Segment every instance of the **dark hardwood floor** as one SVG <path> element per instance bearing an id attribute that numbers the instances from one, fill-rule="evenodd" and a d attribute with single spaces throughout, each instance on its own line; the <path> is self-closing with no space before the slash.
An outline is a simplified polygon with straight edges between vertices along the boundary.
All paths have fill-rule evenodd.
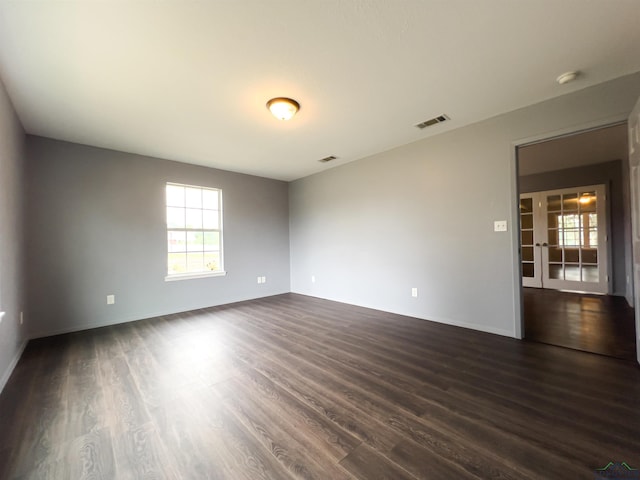
<path id="1" fill-rule="evenodd" d="M 0 478 L 19 479 L 395 479 L 592 479 L 596 468 L 621 461 L 640 468 L 640 369 L 635 363 L 536 343 L 521 341 L 293 294 L 268 298 L 32 341 L 0 397 Z"/>
<path id="2" fill-rule="evenodd" d="M 636 356 L 634 309 L 629 306 L 624 298 L 616 296 L 583 294 L 536 288 L 523 288 L 523 296 L 526 339 L 629 360 L 635 360 Z"/>

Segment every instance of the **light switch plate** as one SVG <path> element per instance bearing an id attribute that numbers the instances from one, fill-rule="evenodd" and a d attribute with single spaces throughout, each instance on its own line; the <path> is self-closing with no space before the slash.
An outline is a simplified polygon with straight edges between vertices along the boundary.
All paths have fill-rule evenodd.
<path id="1" fill-rule="evenodd" d="M 503 220 L 499 221 L 494 221 L 494 231 L 497 232 L 505 232 L 508 230 L 507 227 L 507 220 Z"/>

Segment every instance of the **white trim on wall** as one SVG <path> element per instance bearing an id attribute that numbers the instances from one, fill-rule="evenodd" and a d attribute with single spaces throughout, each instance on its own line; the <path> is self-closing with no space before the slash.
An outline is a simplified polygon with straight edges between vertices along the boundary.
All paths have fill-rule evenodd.
<path id="1" fill-rule="evenodd" d="M 12 360 L 5 371 L 0 379 L 0 393 L 2 393 L 17 364 L 21 357 L 28 342 L 28 340 L 24 340 L 18 349 Z"/>

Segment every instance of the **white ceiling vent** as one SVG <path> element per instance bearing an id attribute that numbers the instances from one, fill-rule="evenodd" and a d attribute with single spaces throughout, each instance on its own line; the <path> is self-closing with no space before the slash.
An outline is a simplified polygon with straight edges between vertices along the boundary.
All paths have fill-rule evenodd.
<path id="1" fill-rule="evenodd" d="M 443 114 L 443 115 L 438 116 L 420 123 L 416 125 L 415 126 L 420 129 L 423 129 L 430 126 L 447 121 L 449 118 L 448 116 Z"/>
<path id="2" fill-rule="evenodd" d="M 328 156 L 319 160 L 318 161 L 322 163 L 326 163 L 334 160 L 338 157 L 331 155 L 329 156 Z"/>

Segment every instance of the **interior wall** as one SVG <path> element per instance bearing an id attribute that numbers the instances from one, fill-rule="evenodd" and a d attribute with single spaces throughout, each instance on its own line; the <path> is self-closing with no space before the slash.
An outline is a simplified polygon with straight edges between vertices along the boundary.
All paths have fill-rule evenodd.
<path id="1" fill-rule="evenodd" d="M 22 255 L 22 208 L 23 184 L 24 132 L 3 85 L 0 80 L 0 311 L 4 311 L 5 315 L 0 323 L 0 392 L 6 383 L 26 343 L 26 334 L 20 324 L 20 313 L 23 309 L 24 291 Z"/>
<path id="2" fill-rule="evenodd" d="M 289 288 L 288 186 L 285 182 L 31 136 L 27 136 L 27 213 L 26 218 L 28 293 L 28 310 L 26 314 L 30 335 L 36 337 L 129 321 L 287 292 Z M 223 193 L 224 253 L 225 276 L 165 282 L 166 259 L 165 182 L 221 188 Z M 116 304 L 107 306 L 105 297 L 110 294 L 115 294 Z M 267 283 L 257 285 L 257 276 L 266 276 Z"/>
<path id="3" fill-rule="evenodd" d="M 626 243 L 630 242 L 625 225 L 627 218 L 625 214 L 629 207 L 624 203 L 623 186 L 623 169 L 622 160 L 614 160 L 609 162 L 523 176 L 519 178 L 520 193 L 525 193 L 600 184 L 605 184 L 607 193 L 607 213 L 610 227 L 608 231 L 610 256 L 609 263 L 611 267 L 611 282 L 610 287 L 612 295 L 627 296 L 627 278 L 631 276 L 631 258 L 627 257 Z M 624 143 L 626 147 L 626 126 Z"/>
<path id="4" fill-rule="evenodd" d="M 635 311 L 636 321 L 636 335 L 637 357 L 638 362 L 640 363 L 640 308 L 637 307 L 640 305 L 640 98 L 638 98 L 634 108 L 629 117 L 628 125 L 629 141 L 629 156 L 631 196 L 632 201 L 631 204 L 633 255 L 634 261 L 634 291 L 636 307 Z"/>
<path id="5" fill-rule="evenodd" d="M 290 186 L 291 288 L 296 292 L 511 336 L 521 336 L 517 235 L 517 197 L 515 159 L 515 146 L 547 137 L 625 118 L 640 93 L 640 74 L 635 74 L 537 104 L 478 123 L 388 151 L 293 182 Z M 509 220 L 507 233 L 494 232 L 494 220 Z M 418 298 L 411 297 L 411 288 L 418 288 Z"/>

